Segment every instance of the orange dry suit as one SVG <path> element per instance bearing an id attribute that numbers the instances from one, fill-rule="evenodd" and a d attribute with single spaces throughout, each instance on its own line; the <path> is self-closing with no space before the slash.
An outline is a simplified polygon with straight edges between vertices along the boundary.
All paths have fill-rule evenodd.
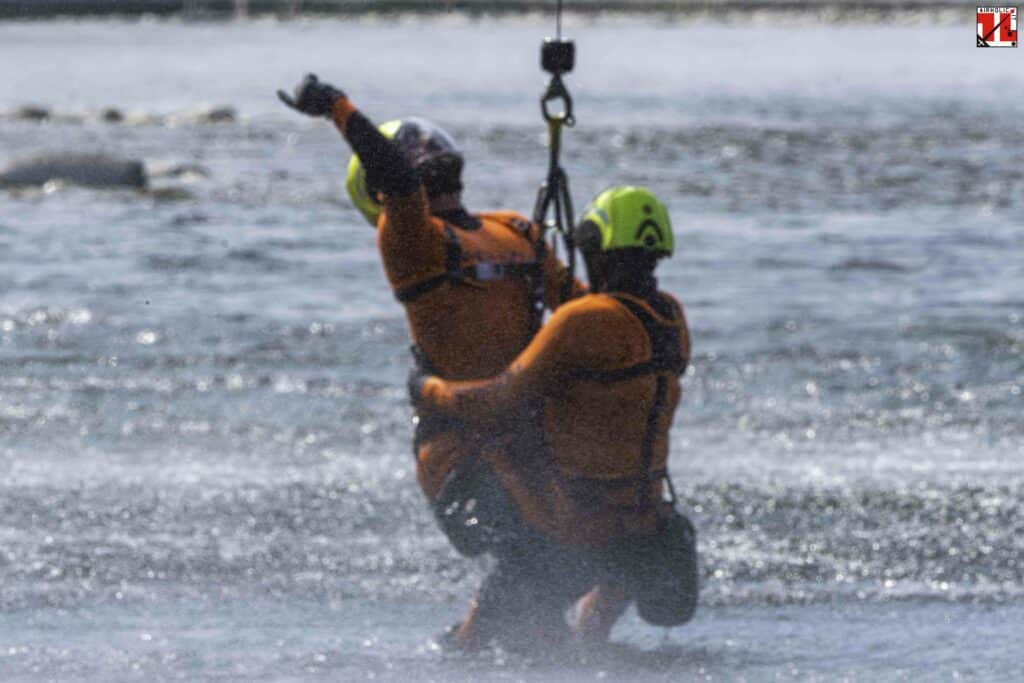
<path id="1" fill-rule="evenodd" d="M 432 215 L 425 190 L 413 170 L 390 141 L 344 99 L 335 104 L 334 121 L 365 165 L 368 182 L 381 193 L 383 210 L 378 222 L 378 244 L 387 276 L 397 298 L 404 305 L 415 350 L 431 372 L 459 381 L 493 376 L 506 367 L 529 342 L 539 326 L 544 307 L 554 309 L 560 300 L 567 272 L 545 248 L 536 226 L 515 212 L 499 211 L 470 216 L 463 211 L 460 216 Z M 422 421 L 417 431 L 416 460 L 418 482 L 429 500 L 436 500 L 454 465 L 466 455 L 482 455 L 496 470 L 517 503 L 526 487 L 503 454 L 528 447 L 519 442 L 525 434 L 539 434 L 539 428 L 522 429 L 524 423 L 504 424 L 486 432 L 467 428 L 456 419 Z"/>
<path id="2" fill-rule="evenodd" d="M 552 477 L 538 479 L 539 484 L 521 504 L 524 516 L 561 544 L 586 549 L 604 548 L 624 538 L 655 535 L 672 509 L 663 499 L 669 446 L 668 434 L 681 393 L 679 378 L 690 357 L 690 339 L 682 306 L 668 294 L 654 293 L 645 299 L 617 292 L 588 295 L 560 307 L 510 367 L 494 379 L 479 381 L 447 381 L 433 376 L 423 382 L 421 398 L 424 409 L 460 417 L 483 428 L 501 423 L 507 415 L 533 407 L 541 409 Z"/>

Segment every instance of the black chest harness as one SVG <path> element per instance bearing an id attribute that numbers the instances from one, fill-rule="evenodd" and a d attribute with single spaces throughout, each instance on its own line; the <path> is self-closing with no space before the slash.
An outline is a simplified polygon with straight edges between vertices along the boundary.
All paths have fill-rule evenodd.
<path id="1" fill-rule="evenodd" d="M 543 266 L 546 255 L 547 246 L 543 239 L 532 240 L 530 234 L 531 224 L 525 220 L 514 219 L 500 223 L 531 243 L 534 251 L 534 260 L 527 262 L 502 263 L 498 262 L 486 262 L 469 265 L 463 263 L 464 253 L 454 226 L 448 221 L 444 222 L 443 231 L 445 243 L 445 272 L 394 291 L 394 295 L 399 302 L 408 304 L 445 284 L 456 286 L 464 284 L 467 280 L 488 281 L 510 278 L 523 280 L 526 284 L 531 297 L 530 304 L 531 310 L 530 331 L 531 337 L 539 329 L 542 319 L 544 304 L 544 287 Z"/>
<path id="2" fill-rule="evenodd" d="M 640 446 L 640 473 L 636 476 L 629 476 L 610 479 L 598 479 L 583 477 L 571 477 L 569 482 L 571 487 L 587 495 L 592 495 L 595 483 L 604 488 L 620 489 L 632 486 L 636 488 L 638 503 L 621 506 L 641 511 L 648 510 L 656 505 L 650 493 L 654 483 L 662 479 L 666 482 L 672 504 L 677 498 L 666 468 L 652 469 L 654 458 L 654 447 L 660 419 L 664 411 L 668 392 L 667 374 L 682 375 L 688 366 L 687 359 L 682 356 L 680 329 L 678 325 L 665 325 L 658 322 L 648 309 L 631 298 L 614 294 L 608 294 L 635 316 L 641 323 L 649 339 L 652 352 L 649 360 L 624 368 L 612 370 L 596 370 L 580 369 L 570 374 L 573 379 L 608 384 L 622 382 L 649 375 L 656 375 L 655 391 L 651 407 L 648 412 L 644 434 Z"/>

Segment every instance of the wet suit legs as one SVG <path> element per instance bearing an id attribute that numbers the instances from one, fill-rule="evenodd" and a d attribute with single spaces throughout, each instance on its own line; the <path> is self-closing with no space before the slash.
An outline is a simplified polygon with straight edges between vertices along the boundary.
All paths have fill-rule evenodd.
<path id="1" fill-rule="evenodd" d="M 608 641 L 613 626 L 626 610 L 632 600 L 631 596 L 625 588 L 616 584 L 602 583 L 595 587 L 580 599 L 576 606 L 574 632 L 580 641 L 588 643 L 602 643 Z"/>
<path id="2" fill-rule="evenodd" d="M 468 616 L 457 632 L 455 639 L 460 649 L 473 650 L 493 643 L 509 649 L 534 651 L 561 646 L 572 636 L 565 618 L 565 611 L 595 584 L 594 575 L 588 563 L 559 547 L 530 529 L 523 526 L 515 539 L 504 543 L 493 551 L 497 561 L 493 570 L 485 579 L 471 606 Z"/>
<path id="3" fill-rule="evenodd" d="M 517 514 L 511 526 L 517 532 L 504 538 L 490 550 L 497 560 L 494 571 L 486 578 L 465 621 L 456 634 L 455 641 L 460 648 L 470 650 L 495 643 L 510 649 L 535 650 L 560 646 L 572 635 L 564 618 L 566 610 L 578 600 L 574 628 L 577 639 L 595 644 L 607 641 L 613 626 L 634 598 L 641 618 L 654 625 L 677 626 L 689 620 L 696 607 L 699 586 L 695 532 L 688 519 L 674 511 L 662 531 L 653 536 L 625 538 L 601 550 L 583 551 L 560 546 L 522 523 Z"/>

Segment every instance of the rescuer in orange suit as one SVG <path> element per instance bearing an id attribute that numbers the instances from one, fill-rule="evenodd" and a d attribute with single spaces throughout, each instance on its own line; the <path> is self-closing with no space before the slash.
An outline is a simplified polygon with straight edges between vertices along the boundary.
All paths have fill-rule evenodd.
<path id="1" fill-rule="evenodd" d="M 695 608 L 698 589 L 695 533 L 690 521 L 676 511 L 668 470 L 669 430 L 681 395 L 680 378 L 690 358 L 690 339 L 683 308 L 672 296 L 658 291 L 654 271 L 657 260 L 672 253 L 675 244 L 666 208 L 649 190 L 623 186 L 601 193 L 587 210 L 575 235 L 587 267 L 591 293 L 561 306 L 517 358 L 494 379 L 454 381 L 424 374 L 410 376 L 410 389 L 422 412 L 462 420 L 484 430 L 498 428 L 512 416 L 539 410 L 548 444 L 533 455 L 537 481 L 548 482 L 529 503 L 538 507 L 523 515 L 545 518 L 542 535 L 527 527 L 521 530 L 519 551 L 501 556 L 480 591 L 473 607 L 453 638 L 467 650 L 492 642 L 513 643 L 533 640 L 554 643 L 567 635 L 564 613 L 580 597 L 574 627 L 579 638 L 601 642 L 632 599 L 641 617 L 654 624 L 677 625 L 689 620 Z"/>
<path id="2" fill-rule="evenodd" d="M 470 214 L 461 203 L 463 157 L 447 134 L 428 120 L 409 118 L 374 126 L 341 91 L 309 74 L 290 95 L 277 93 L 285 104 L 305 114 L 330 118 L 352 148 L 346 187 L 355 206 L 375 228 L 386 274 L 397 299 L 404 305 L 417 360 L 430 371 L 455 381 L 495 376 L 522 351 L 539 328 L 545 308 L 554 309 L 561 301 L 567 285 L 567 272 L 548 251 L 535 224 L 511 210 Z M 458 418 L 434 416 L 418 420 L 414 446 L 418 481 L 442 528 L 459 551 L 472 556 L 491 549 L 519 510 L 534 511 L 535 484 L 528 470 L 509 466 L 518 453 L 536 451 L 541 432 L 537 424 L 540 415 L 527 413 L 495 430 L 468 429 Z M 582 285 L 571 283 L 575 294 L 581 293 Z M 544 520 L 527 520 L 536 525 Z"/>

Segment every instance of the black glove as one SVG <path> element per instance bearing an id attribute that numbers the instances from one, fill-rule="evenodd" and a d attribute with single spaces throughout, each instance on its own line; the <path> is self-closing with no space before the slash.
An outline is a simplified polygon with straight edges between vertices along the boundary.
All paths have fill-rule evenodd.
<path id="1" fill-rule="evenodd" d="M 308 74 L 295 89 L 294 98 L 281 90 L 277 91 L 278 96 L 284 104 L 298 111 L 311 116 L 330 116 L 336 100 L 347 97 L 342 91 L 329 84 L 320 82 L 315 74 Z"/>

